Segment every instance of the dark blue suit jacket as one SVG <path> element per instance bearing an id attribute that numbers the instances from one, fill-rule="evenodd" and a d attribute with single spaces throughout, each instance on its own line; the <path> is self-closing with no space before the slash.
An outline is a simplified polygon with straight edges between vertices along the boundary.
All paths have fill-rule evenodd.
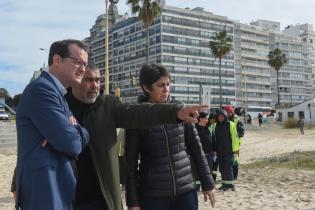
<path id="1" fill-rule="evenodd" d="M 24 91 L 21 99 L 17 108 L 16 119 L 17 130 L 18 148 L 16 184 L 17 188 L 17 203 L 16 208 L 20 207 L 24 210 L 68 210 L 72 201 L 74 198 L 76 181 L 70 161 L 79 154 L 87 143 L 89 137 L 87 131 L 79 125 L 74 126 L 70 124 L 69 117 L 72 115 L 65 100 L 61 89 L 54 80 L 47 72 L 43 72 L 40 77 L 29 84 Z M 41 146 L 44 139 L 48 139 L 48 144 L 45 148 Z"/>

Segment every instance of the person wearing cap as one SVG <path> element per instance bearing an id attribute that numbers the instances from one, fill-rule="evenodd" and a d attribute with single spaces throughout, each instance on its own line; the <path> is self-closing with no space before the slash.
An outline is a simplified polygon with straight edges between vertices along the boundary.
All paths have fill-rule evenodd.
<path id="1" fill-rule="evenodd" d="M 234 156 L 239 153 L 239 145 L 240 145 L 235 123 L 228 120 L 227 113 L 224 109 L 217 112 L 217 122 L 213 126 L 213 131 L 212 140 L 214 144 L 214 149 L 217 154 L 217 158 L 222 179 L 222 186 L 218 189 L 225 191 L 230 190 L 235 191 L 234 180 L 232 165 L 235 160 Z"/>
<path id="2" fill-rule="evenodd" d="M 228 119 L 230 121 L 235 123 L 236 125 L 237 133 L 239 138 L 240 144 L 240 146 L 243 142 L 243 138 L 245 133 L 245 129 L 243 124 L 239 119 L 239 118 L 235 116 L 234 112 L 234 108 L 232 106 L 228 105 L 226 106 L 224 106 L 223 109 L 227 111 Z M 233 167 L 233 171 L 234 179 L 237 179 L 238 175 L 239 167 L 239 153 L 234 155 Z"/>

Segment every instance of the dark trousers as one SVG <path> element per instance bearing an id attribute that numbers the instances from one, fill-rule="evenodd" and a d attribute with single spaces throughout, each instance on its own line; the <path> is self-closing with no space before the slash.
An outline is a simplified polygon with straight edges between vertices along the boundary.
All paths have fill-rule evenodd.
<path id="1" fill-rule="evenodd" d="M 216 181 L 217 171 L 218 166 L 218 162 L 215 157 L 217 157 L 212 153 L 208 154 L 206 156 L 209 167 L 212 174 L 213 180 Z"/>
<path id="2" fill-rule="evenodd" d="M 213 165 L 213 168 L 212 175 L 215 182 L 217 177 L 218 171 L 218 164 L 219 166 L 218 161 L 217 158 Z"/>
<path id="3" fill-rule="evenodd" d="M 232 167 L 233 169 L 233 175 L 234 179 L 237 179 L 238 175 L 239 167 L 238 163 L 237 165 L 235 164 L 234 163 Z"/>
<path id="4" fill-rule="evenodd" d="M 228 154 L 226 155 L 218 155 L 218 160 L 219 168 L 221 175 L 222 179 L 222 183 L 225 185 L 232 185 L 234 179 L 232 165 L 233 167 L 233 154 Z"/>
<path id="5" fill-rule="evenodd" d="M 94 201 L 90 203 L 86 204 L 80 204 L 75 207 L 74 210 L 108 210 L 107 206 L 105 202 L 106 201 L 100 200 L 98 201 Z"/>
<path id="6" fill-rule="evenodd" d="M 304 132 L 304 128 L 302 127 L 300 127 L 300 132 L 303 136 Z"/>
<path id="7" fill-rule="evenodd" d="M 142 196 L 140 201 L 141 205 L 140 209 L 143 210 L 198 210 L 198 203 L 197 192 L 194 190 L 183 194 L 177 195 L 173 198 L 162 198 L 148 197 Z"/>

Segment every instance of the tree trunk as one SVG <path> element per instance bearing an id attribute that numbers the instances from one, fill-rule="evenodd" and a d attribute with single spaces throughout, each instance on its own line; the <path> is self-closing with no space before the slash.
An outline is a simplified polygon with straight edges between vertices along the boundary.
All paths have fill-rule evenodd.
<path id="1" fill-rule="evenodd" d="M 220 97 L 220 109 L 222 109 L 222 90 L 221 75 L 221 58 L 219 58 L 219 83 Z"/>
<path id="2" fill-rule="evenodd" d="M 277 82 L 277 95 L 278 99 L 277 104 L 278 108 L 280 108 L 280 100 L 279 85 L 279 70 L 277 70 L 276 80 Z"/>
<path id="3" fill-rule="evenodd" d="M 146 33 L 147 31 L 146 36 L 147 34 L 146 39 L 147 44 L 146 47 L 146 53 L 147 51 L 146 60 L 146 64 L 149 64 L 149 44 L 150 46 L 149 39 L 149 27 L 150 26 L 146 27 Z"/>

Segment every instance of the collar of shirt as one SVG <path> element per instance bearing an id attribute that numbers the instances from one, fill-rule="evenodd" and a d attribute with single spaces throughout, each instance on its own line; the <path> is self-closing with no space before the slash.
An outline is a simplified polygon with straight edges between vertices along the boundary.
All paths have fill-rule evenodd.
<path id="1" fill-rule="evenodd" d="M 56 77 L 48 71 L 47 70 L 48 75 L 52 78 L 56 85 L 59 91 L 61 92 L 64 97 L 67 92 L 67 91 L 66 89 Z"/>

